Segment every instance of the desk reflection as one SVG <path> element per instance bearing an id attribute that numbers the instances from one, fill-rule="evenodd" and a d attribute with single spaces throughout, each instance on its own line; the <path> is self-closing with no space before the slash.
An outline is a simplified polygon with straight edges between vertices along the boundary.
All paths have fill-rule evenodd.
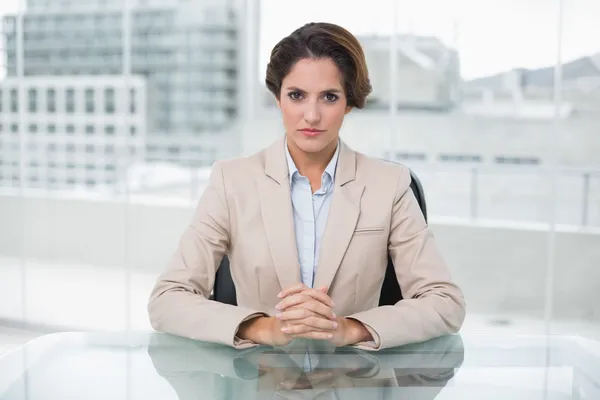
<path id="1" fill-rule="evenodd" d="M 260 347 L 242 351 L 164 334 L 152 336 L 148 349 L 148 353 L 158 374 L 166 379 L 176 392 L 180 400 L 204 398 L 239 399 L 359 399 L 369 398 L 386 399 L 408 398 L 413 399 L 434 399 L 454 376 L 464 359 L 464 347 L 460 335 L 447 336 L 418 344 L 404 346 L 375 353 L 349 348 L 334 348 L 320 342 L 308 341 L 297 341 L 283 348 Z"/>

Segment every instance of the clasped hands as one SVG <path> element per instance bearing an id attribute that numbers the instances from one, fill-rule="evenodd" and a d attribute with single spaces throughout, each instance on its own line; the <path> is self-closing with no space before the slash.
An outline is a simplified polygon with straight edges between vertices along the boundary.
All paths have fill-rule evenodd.
<path id="1" fill-rule="evenodd" d="M 277 346 L 284 346 L 296 338 L 301 338 L 317 340 L 326 340 L 338 347 L 365 341 L 372 340 L 371 335 L 364 325 L 356 320 L 337 316 L 333 310 L 335 306 L 333 301 L 327 294 L 327 288 L 312 289 L 303 284 L 298 284 L 284 290 L 277 295 L 280 301 L 276 306 L 277 314 L 273 317 L 261 317 L 247 321 L 240 326 L 237 336 L 262 344 Z"/>

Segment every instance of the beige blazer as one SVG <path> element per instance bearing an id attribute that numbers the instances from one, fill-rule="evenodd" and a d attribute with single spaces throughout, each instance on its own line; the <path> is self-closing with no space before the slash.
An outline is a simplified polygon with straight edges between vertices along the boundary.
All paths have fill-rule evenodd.
<path id="1" fill-rule="evenodd" d="M 194 339 L 244 348 L 255 344 L 235 337 L 240 323 L 257 315 L 274 315 L 279 291 L 301 281 L 295 237 L 288 169 L 283 137 L 266 149 L 252 156 L 214 163 L 209 183 L 198 204 L 196 211 L 164 273 L 159 277 L 151 294 L 148 306 L 150 321 L 154 329 Z M 465 316 L 465 304 L 462 292 L 454 283 L 410 188 L 410 173 L 406 167 L 373 158 L 354 151 L 341 142 L 333 196 L 315 277 L 315 287 L 327 286 L 337 315 L 351 317 L 365 324 L 375 338 L 375 350 L 426 340 L 459 331 Z M 207 300 L 213 288 L 216 271 L 224 254 L 229 254 L 232 276 L 236 287 L 238 307 Z M 393 306 L 378 307 L 379 296 L 386 269 L 388 251 L 392 258 L 404 299 Z M 361 343 L 356 346 L 365 349 L 373 349 L 372 345 Z"/>

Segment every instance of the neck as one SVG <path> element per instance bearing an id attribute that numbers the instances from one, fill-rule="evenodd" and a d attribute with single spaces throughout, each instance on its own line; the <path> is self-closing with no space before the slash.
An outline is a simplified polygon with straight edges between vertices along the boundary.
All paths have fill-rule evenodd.
<path id="1" fill-rule="evenodd" d="M 338 145 L 338 141 L 336 140 L 319 152 L 313 153 L 308 153 L 303 151 L 288 140 L 288 149 L 293 160 L 300 174 L 304 176 L 308 176 L 313 174 L 317 174 L 320 177 L 333 157 Z"/>

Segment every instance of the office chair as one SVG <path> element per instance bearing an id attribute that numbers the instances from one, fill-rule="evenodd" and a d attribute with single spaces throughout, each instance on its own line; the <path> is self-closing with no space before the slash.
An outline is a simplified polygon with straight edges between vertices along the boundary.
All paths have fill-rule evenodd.
<path id="1" fill-rule="evenodd" d="M 237 305 L 236 290 L 232 279 L 229 260 L 226 254 L 222 260 L 215 277 L 215 282 L 211 299 L 222 303 L 233 305 Z M 379 306 L 392 305 L 403 299 L 400 287 L 397 280 L 392 260 L 388 255 L 388 262 L 384 279 L 381 290 Z M 412 170 L 411 173 L 411 182 L 410 186 L 420 207 L 426 222 L 427 220 L 427 211 L 425 198 L 423 188 L 418 178 Z"/>

